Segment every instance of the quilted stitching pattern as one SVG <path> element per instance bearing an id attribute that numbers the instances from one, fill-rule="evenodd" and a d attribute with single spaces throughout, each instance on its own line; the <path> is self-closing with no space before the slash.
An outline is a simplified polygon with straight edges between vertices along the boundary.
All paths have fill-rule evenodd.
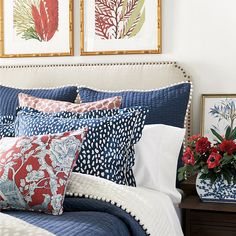
<path id="1" fill-rule="evenodd" d="M 9 212 L 9 214 L 16 217 L 24 220 L 29 223 L 45 229 L 53 233 L 58 236 L 121 236 L 131 236 L 129 226 L 130 228 L 131 224 L 125 224 L 120 218 L 120 216 L 117 217 L 111 214 L 106 213 L 103 209 L 96 211 L 96 206 L 98 203 L 93 207 L 95 208 L 90 210 L 89 208 L 85 211 L 64 212 L 62 216 L 58 217 L 54 217 L 46 214 L 42 215 L 36 214 L 29 212 Z M 146 235 L 142 229 L 137 228 L 135 232 L 141 233 L 139 234 L 132 234 L 138 236 L 144 236 Z M 132 219 L 129 220 L 132 222 Z"/>
<path id="2" fill-rule="evenodd" d="M 61 101 L 74 102 L 77 96 L 77 87 L 75 86 L 70 86 L 52 89 L 18 89 L 9 87 L 1 86 L 0 84 L 0 116 L 9 115 L 15 115 L 16 113 L 16 109 L 19 105 L 18 100 L 18 94 L 22 92 L 33 96 Z"/>
<path id="3" fill-rule="evenodd" d="M 32 225 L 22 220 L 18 219 L 15 218 L 9 215 L 4 214 L 0 213 L 0 235 L 5 236 L 22 236 L 20 235 L 29 236 L 43 236 L 41 235 L 48 236 L 52 236 L 55 235 L 45 230 Z"/>
<path id="4" fill-rule="evenodd" d="M 143 106 L 149 108 L 149 113 L 146 119 L 146 124 L 164 124 L 184 128 L 184 121 L 185 117 L 190 94 L 191 86 L 191 82 L 185 82 L 176 85 L 161 89 L 154 90 L 148 91 L 127 91 L 115 92 L 97 91 L 89 88 L 83 87 L 78 88 L 80 98 L 82 102 L 88 102 L 95 101 L 107 98 L 113 96 L 122 96 L 122 104 L 121 108 L 137 106 Z"/>

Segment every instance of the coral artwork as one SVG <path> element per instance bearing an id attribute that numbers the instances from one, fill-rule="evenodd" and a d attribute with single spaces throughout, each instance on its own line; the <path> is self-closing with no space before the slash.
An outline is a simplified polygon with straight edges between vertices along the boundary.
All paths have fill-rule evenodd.
<path id="1" fill-rule="evenodd" d="M 145 21 L 145 5 L 144 7 L 145 0 L 95 0 L 95 32 L 98 37 L 104 40 L 119 39 L 128 39 L 134 37 L 139 33 L 143 26 Z"/>
<path id="2" fill-rule="evenodd" d="M 58 0 L 14 0 L 13 12 L 14 18 L 14 28 L 17 35 L 23 39 L 28 40 L 33 39 L 37 40 L 41 42 L 47 42 L 51 40 L 55 34 L 58 29 Z"/>

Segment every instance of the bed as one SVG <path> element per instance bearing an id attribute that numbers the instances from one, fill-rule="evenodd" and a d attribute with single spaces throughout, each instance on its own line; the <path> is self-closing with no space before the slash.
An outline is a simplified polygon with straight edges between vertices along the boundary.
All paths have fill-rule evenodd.
<path id="1" fill-rule="evenodd" d="M 181 228 L 181 216 L 178 206 L 180 199 L 180 195 L 165 190 L 165 186 L 162 187 L 163 191 L 157 191 L 150 188 L 139 186 L 135 188 L 131 186 L 127 186 L 88 174 L 78 173 L 72 173 L 68 181 L 66 191 L 66 197 L 64 203 L 64 213 L 60 216 L 54 216 L 47 214 L 29 211 L 21 211 L 7 210 L 0 213 L 0 235 L 7 235 L 7 231 L 11 235 L 16 235 L 20 233 L 28 235 L 100 235 L 183 235 Z M 133 63 L 99 64 L 31 65 L 22 65 L 0 66 L 0 84 L 11 87 L 29 89 L 58 87 L 68 85 L 74 85 L 104 92 L 131 90 L 136 92 L 151 91 L 155 89 L 164 89 L 169 86 L 178 85 L 182 85 L 183 81 L 191 81 L 191 79 L 181 67 L 176 62 L 155 62 L 151 63 Z M 187 104 L 185 117 L 183 125 L 186 129 L 185 139 L 191 135 L 191 114 L 190 99 Z M 192 84 L 188 95 L 191 99 L 192 93 Z M 84 98 L 91 91 L 85 91 Z M 81 100 L 81 96 L 77 96 L 76 101 Z"/>

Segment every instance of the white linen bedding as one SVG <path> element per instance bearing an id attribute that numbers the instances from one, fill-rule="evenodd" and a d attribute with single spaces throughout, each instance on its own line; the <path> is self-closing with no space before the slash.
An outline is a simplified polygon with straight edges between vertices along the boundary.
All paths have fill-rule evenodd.
<path id="1" fill-rule="evenodd" d="M 176 186 L 176 179 L 177 165 L 180 151 L 183 141 L 185 133 L 185 129 L 167 125 L 159 124 L 153 124 L 151 125 L 145 125 L 145 126 L 142 132 L 142 136 L 139 142 L 135 146 L 135 164 L 133 170 L 137 186 L 144 187 L 163 192 L 169 195 L 174 202 L 181 202 L 181 194 L 177 191 Z"/>
<path id="2" fill-rule="evenodd" d="M 143 227 L 151 236 L 179 236 L 183 235 L 180 223 L 173 203 L 169 196 L 161 192 L 140 187 L 132 187 L 121 185 L 119 185 L 107 180 L 93 176 L 77 173 L 73 173 L 69 181 L 67 189 L 67 194 L 77 196 L 84 196 L 84 197 L 102 200 L 118 206 L 129 213 L 138 220 Z"/>

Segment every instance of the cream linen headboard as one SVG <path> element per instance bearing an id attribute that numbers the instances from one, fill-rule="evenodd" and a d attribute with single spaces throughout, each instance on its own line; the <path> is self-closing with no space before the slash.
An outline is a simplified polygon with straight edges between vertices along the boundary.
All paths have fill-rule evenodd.
<path id="1" fill-rule="evenodd" d="M 24 65 L 0 66 L 0 84 L 14 87 L 25 88 L 39 88 L 54 87 L 66 85 L 84 85 L 99 89 L 112 90 L 136 89 L 141 90 L 158 88 L 183 81 L 190 80 L 190 78 L 182 68 L 175 62 L 156 62 L 152 63 L 132 63 L 86 64 L 69 64 L 47 65 Z M 191 111 L 186 119 L 187 135 L 189 136 L 191 132 Z"/>

